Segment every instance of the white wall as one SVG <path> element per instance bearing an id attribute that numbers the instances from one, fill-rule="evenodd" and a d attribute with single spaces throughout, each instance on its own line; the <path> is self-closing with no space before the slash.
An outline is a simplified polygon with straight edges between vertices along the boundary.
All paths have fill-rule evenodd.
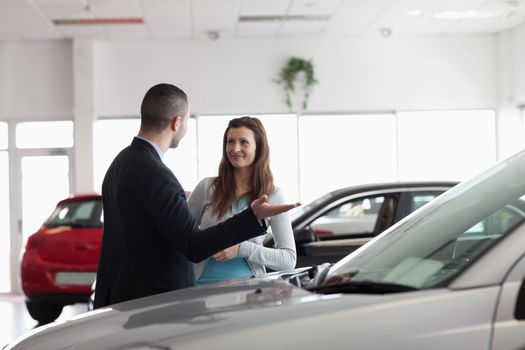
<path id="1" fill-rule="evenodd" d="M 498 87 L 498 158 L 503 158 L 520 150 L 525 148 L 525 124 L 519 106 L 525 106 L 525 24 L 513 30 L 503 32 L 498 35 L 498 44 L 496 52 L 498 56 L 497 65 Z"/>
<path id="2" fill-rule="evenodd" d="M 72 43 L 67 41 L 52 41 L 50 42 L 31 42 L 9 43 L 0 45 L 0 120 L 15 119 L 73 119 L 73 90 L 72 67 Z"/>
<path id="3" fill-rule="evenodd" d="M 515 74 L 513 81 L 514 93 L 514 99 L 518 104 L 525 105 L 525 23 L 512 32 L 512 58 L 513 56 L 512 64 Z"/>
<path id="4" fill-rule="evenodd" d="M 94 96 L 88 96 L 93 103 L 91 110 L 98 116 L 138 116 L 143 93 L 151 86 L 159 82 L 171 82 L 186 90 L 190 97 L 193 112 L 199 114 L 273 113 L 288 112 L 282 87 L 273 82 L 289 57 L 296 56 L 313 60 L 319 84 L 314 87 L 307 113 L 372 111 L 494 108 L 499 110 L 500 158 L 524 146 L 522 122 L 517 111 L 517 102 L 525 103 L 525 70 L 520 63 L 525 62 L 525 25 L 515 30 L 499 35 L 400 37 L 381 38 L 375 37 L 358 38 L 352 37 L 225 40 L 169 41 L 113 41 L 95 42 L 92 48 L 93 76 Z M 74 47 L 69 41 L 10 43 L 0 45 L 0 120 L 19 119 L 78 119 L 80 106 L 74 104 L 83 97 L 72 93 L 82 87 L 82 82 L 74 82 Z M 92 183 L 82 177 L 90 172 L 80 171 L 76 183 Z"/>
<path id="5" fill-rule="evenodd" d="M 141 41 L 97 42 L 94 49 L 95 75 L 95 103 L 98 115 L 105 116 L 137 115 L 142 97 L 151 85 L 163 81 L 174 83 L 188 92 L 194 113 L 266 113 L 287 111 L 281 86 L 273 81 L 289 57 L 296 56 L 313 60 L 319 84 L 314 87 L 308 112 L 333 112 L 458 108 L 494 108 L 497 104 L 497 37 L 491 35 L 469 36 L 390 38 L 320 38 L 175 41 Z M 0 119 L 22 118 L 41 119 L 48 118 L 71 119 L 73 115 L 73 50 L 71 42 L 62 41 L 10 43 L 0 45 Z M 517 50 L 516 65 L 523 61 L 525 47 L 522 28 L 513 43 Z M 516 88 L 525 101 L 525 73 L 523 69 L 515 82 Z"/>
<path id="6" fill-rule="evenodd" d="M 96 45 L 96 103 L 99 116 L 137 115 L 141 100 L 148 87 L 159 82 L 170 82 L 184 89 L 189 95 L 194 113 L 266 113 L 287 111 L 283 89 L 273 81 L 289 57 L 296 56 L 313 60 L 319 84 L 314 87 L 308 112 L 327 112 L 407 109 L 496 108 L 496 35 L 474 36 L 418 37 L 404 38 L 331 38 L 275 39 L 161 42 L 101 42 Z"/>

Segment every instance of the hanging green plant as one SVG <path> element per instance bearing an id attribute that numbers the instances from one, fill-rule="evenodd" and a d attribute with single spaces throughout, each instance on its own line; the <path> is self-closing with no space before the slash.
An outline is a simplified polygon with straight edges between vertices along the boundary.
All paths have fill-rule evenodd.
<path id="1" fill-rule="evenodd" d="M 295 85 L 298 73 L 304 72 L 305 76 L 304 85 L 304 98 L 302 104 L 303 110 L 307 108 L 307 103 L 313 86 L 319 82 L 315 79 L 313 65 L 311 61 L 295 57 L 291 57 L 279 74 L 279 78 L 275 80 L 278 83 L 283 85 L 286 93 L 286 104 L 291 109 L 292 107 L 291 96 L 295 91 Z"/>

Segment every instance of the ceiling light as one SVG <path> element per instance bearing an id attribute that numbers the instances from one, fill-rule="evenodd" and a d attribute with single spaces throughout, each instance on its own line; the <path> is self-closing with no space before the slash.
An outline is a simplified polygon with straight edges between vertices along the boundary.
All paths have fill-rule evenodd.
<path id="1" fill-rule="evenodd" d="M 332 15 L 284 15 L 282 16 L 240 16 L 239 19 L 240 22 L 255 22 L 276 21 L 325 21 L 330 19 Z"/>
<path id="2" fill-rule="evenodd" d="M 56 25 L 101 25 L 124 24 L 140 24 L 144 23 L 143 18 L 131 17 L 133 18 L 102 18 L 68 19 L 54 19 L 53 22 Z"/>
<path id="3" fill-rule="evenodd" d="M 433 14 L 432 17 L 439 19 L 448 19 L 452 20 L 467 19 L 488 19 L 503 18 L 511 16 L 514 12 L 499 11 L 495 12 L 487 11 L 483 11 L 467 10 L 465 11 L 444 11 L 438 12 Z"/>

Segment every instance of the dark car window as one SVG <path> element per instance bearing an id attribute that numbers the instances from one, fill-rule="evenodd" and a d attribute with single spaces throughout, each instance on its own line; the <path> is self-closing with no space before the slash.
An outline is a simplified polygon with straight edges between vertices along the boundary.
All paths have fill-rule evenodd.
<path id="1" fill-rule="evenodd" d="M 385 228 L 391 225 L 394 217 L 395 205 L 391 198 L 380 195 L 356 198 L 338 205 L 313 221 L 310 226 L 312 227 L 317 237 L 321 239 L 339 238 L 363 235 L 372 235 L 376 230 L 378 223 L 378 217 L 382 218 L 381 226 Z"/>
<path id="2" fill-rule="evenodd" d="M 76 201 L 59 204 L 45 223 L 46 226 L 50 227 L 67 226 L 87 228 L 97 228 L 102 227 L 102 203 L 98 200 L 89 200 L 85 201 Z"/>
<path id="3" fill-rule="evenodd" d="M 418 209 L 432 200 L 443 193 L 445 191 L 425 191 L 423 192 L 419 192 L 413 193 L 412 198 L 410 205 L 410 212 L 414 211 Z"/>

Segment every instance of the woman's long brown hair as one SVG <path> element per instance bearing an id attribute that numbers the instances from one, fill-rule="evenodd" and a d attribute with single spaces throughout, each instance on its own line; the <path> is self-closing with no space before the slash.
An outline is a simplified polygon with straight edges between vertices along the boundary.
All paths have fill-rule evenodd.
<path id="1" fill-rule="evenodd" d="M 251 130 L 254 134 L 256 146 L 256 152 L 254 160 L 252 164 L 252 173 L 251 188 L 248 193 L 249 203 L 258 198 L 264 194 L 271 195 L 275 189 L 272 174 L 269 163 L 269 147 L 265 130 L 263 125 L 259 119 L 254 117 L 245 116 L 233 119 L 231 119 L 224 133 L 223 140 L 222 157 L 217 178 L 212 183 L 211 205 L 214 213 L 218 218 L 222 218 L 227 212 L 232 203 L 235 201 L 235 191 L 234 168 L 229 161 L 226 152 L 226 148 L 228 132 L 230 128 L 234 128 L 245 127 Z"/>

